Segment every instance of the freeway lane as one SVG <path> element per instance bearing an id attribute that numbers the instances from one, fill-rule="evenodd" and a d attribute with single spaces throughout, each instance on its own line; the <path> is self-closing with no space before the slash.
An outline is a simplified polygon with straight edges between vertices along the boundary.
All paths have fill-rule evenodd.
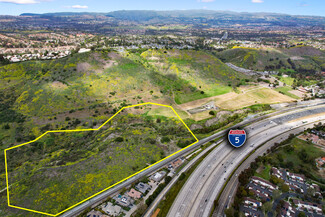
<path id="1" fill-rule="evenodd" d="M 93 206 L 99 203 L 107 198 L 107 197 L 117 193 L 121 189 L 130 185 L 134 182 L 142 177 L 146 176 L 151 174 L 160 168 L 168 164 L 179 157 L 183 156 L 188 154 L 202 145 L 223 135 L 229 130 L 226 129 L 201 140 L 197 143 L 170 157 L 147 169 L 125 181 L 114 187 L 109 189 L 87 201 L 79 204 L 75 207 L 60 215 L 62 217 L 67 217 L 76 216 L 88 207 Z M 273 115 L 279 113 L 288 112 L 294 114 L 296 109 L 309 109 L 315 106 L 322 105 L 325 101 L 325 100 L 314 100 L 316 101 L 311 101 L 300 103 L 299 105 L 292 107 L 267 115 L 248 120 L 244 120 L 244 121 L 234 126 L 234 127 L 239 126 L 243 126 Z"/>
<path id="2" fill-rule="evenodd" d="M 258 156 L 262 156 L 265 152 L 266 154 L 267 149 L 275 143 L 279 143 L 284 140 L 287 139 L 290 134 L 297 134 L 303 131 L 304 131 L 305 128 L 309 128 L 313 127 L 314 123 L 310 124 L 308 124 L 301 127 L 296 128 L 279 135 L 266 143 L 266 144 L 257 149 L 251 156 L 242 163 L 238 169 L 237 169 L 235 174 L 239 174 L 244 170 L 250 166 L 250 163 L 254 161 Z M 235 175 L 231 177 L 231 178 L 227 184 L 227 185 L 223 191 L 219 200 L 219 204 L 217 208 L 213 213 L 213 217 L 223 216 L 225 208 L 229 206 L 232 201 L 234 196 L 235 196 L 236 190 L 239 183 L 236 175 Z"/>
<path id="3" fill-rule="evenodd" d="M 208 216 L 216 196 L 221 189 L 226 179 L 241 161 L 258 145 L 262 144 L 276 135 L 295 127 L 302 125 L 302 121 L 293 122 L 294 119 L 308 116 L 325 112 L 325 106 L 318 106 L 318 107 L 305 110 L 263 120 L 257 123 L 255 123 L 245 128 L 249 136 L 245 146 L 239 149 L 235 149 L 229 146 L 228 142 L 223 142 L 218 146 L 223 150 L 217 149 L 213 150 L 191 175 L 191 176 L 183 187 L 176 199 L 167 216 L 175 217 L 192 216 Z M 318 120 L 319 117 L 314 117 L 308 121 Z"/>

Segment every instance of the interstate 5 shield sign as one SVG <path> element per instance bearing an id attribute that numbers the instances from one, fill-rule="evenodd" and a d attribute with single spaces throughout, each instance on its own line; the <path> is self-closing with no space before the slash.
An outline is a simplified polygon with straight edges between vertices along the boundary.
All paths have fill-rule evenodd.
<path id="1" fill-rule="evenodd" d="M 230 130 L 228 134 L 228 139 L 231 145 L 234 145 L 232 146 L 239 148 L 237 147 L 241 147 L 244 144 L 246 140 L 246 135 L 247 137 L 245 130 Z"/>

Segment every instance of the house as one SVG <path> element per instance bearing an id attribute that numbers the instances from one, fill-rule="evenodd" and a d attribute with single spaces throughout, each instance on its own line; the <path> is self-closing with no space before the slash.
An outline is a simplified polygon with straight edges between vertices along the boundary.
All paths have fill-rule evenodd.
<path id="1" fill-rule="evenodd" d="M 296 209 L 290 205 L 291 204 L 286 201 L 284 201 L 283 207 L 282 205 L 279 215 L 279 216 L 284 217 L 295 217 Z"/>
<path id="2" fill-rule="evenodd" d="M 156 182 L 157 182 L 161 181 L 166 174 L 166 172 L 165 171 L 161 171 L 159 172 L 158 172 L 151 176 L 150 179 L 151 179 Z"/>
<path id="3" fill-rule="evenodd" d="M 244 198 L 244 206 L 248 208 L 250 208 L 254 210 L 258 210 L 257 209 L 262 206 L 262 203 L 256 200 L 254 200 L 250 198 Z"/>
<path id="4" fill-rule="evenodd" d="M 319 139 L 319 136 L 312 134 L 311 135 L 311 140 L 314 144 L 318 144 L 317 143 Z"/>
<path id="5" fill-rule="evenodd" d="M 182 163 L 182 160 L 178 158 L 178 159 L 172 162 L 171 164 L 174 169 L 178 168 Z"/>
<path id="6" fill-rule="evenodd" d="M 151 186 L 145 183 L 142 182 L 138 183 L 135 187 L 135 189 L 139 191 L 143 194 L 147 193 L 146 192 L 151 190 Z"/>
<path id="7" fill-rule="evenodd" d="M 275 190 L 276 188 L 277 190 L 277 186 L 268 181 L 258 177 L 254 176 L 251 179 L 252 182 L 258 185 L 260 185 L 264 187 L 269 189 L 271 191 Z"/>
<path id="8" fill-rule="evenodd" d="M 259 198 L 266 201 L 270 201 L 271 199 L 271 195 L 268 193 L 264 191 L 262 191 L 259 189 L 254 188 L 254 186 L 248 186 L 248 189 L 252 192 Z"/>
<path id="9" fill-rule="evenodd" d="M 317 143 L 318 145 L 325 146 L 325 140 L 323 139 L 319 139 Z"/>
<path id="10" fill-rule="evenodd" d="M 322 206 L 320 204 L 308 202 L 295 199 L 294 198 L 293 202 L 297 208 L 297 210 L 302 211 L 306 211 L 310 213 L 314 213 L 315 212 L 320 215 L 322 215 Z"/>
<path id="11" fill-rule="evenodd" d="M 274 167 L 272 167 L 271 170 L 272 174 L 278 178 L 281 179 L 283 179 L 283 173 L 278 169 Z"/>
<path id="12" fill-rule="evenodd" d="M 320 167 L 325 164 L 325 157 L 321 157 L 323 158 L 317 158 L 316 161 L 316 165 Z"/>
<path id="13" fill-rule="evenodd" d="M 110 217 L 108 216 L 103 214 L 99 211 L 91 210 L 93 211 L 90 211 L 87 215 L 87 217 Z"/>
<path id="14" fill-rule="evenodd" d="M 137 199 L 141 198 L 141 196 L 142 194 L 134 189 L 133 188 L 127 193 L 129 197 L 130 196 L 132 198 Z"/>
<path id="15" fill-rule="evenodd" d="M 121 211 L 121 207 L 117 205 L 113 205 L 112 203 L 108 202 L 107 204 L 102 207 L 102 209 L 103 211 L 111 216 L 117 216 L 119 215 Z"/>
<path id="16" fill-rule="evenodd" d="M 122 206 L 124 207 L 128 207 L 133 204 L 131 203 L 133 202 L 131 198 L 127 195 L 123 195 L 119 194 L 120 195 L 116 195 L 116 196 L 112 198 L 116 201 L 117 204 Z"/>
<path id="17" fill-rule="evenodd" d="M 305 176 L 303 175 L 293 173 L 289 172 L 287 172 L 287 177 L 291 180 L 301 183 L 304 183 L 305 181 Z"/>

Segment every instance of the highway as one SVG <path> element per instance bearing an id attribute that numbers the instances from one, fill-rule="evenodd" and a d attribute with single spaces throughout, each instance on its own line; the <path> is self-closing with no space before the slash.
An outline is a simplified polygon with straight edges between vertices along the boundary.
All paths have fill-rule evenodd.
<path id="1" fill-rule="evenodd" d="M 222 188 L 223 185 L 232 172 L 248 154 L 258 146 L 266 142 L 275 136 L 303 125 L 302 120 L 294 121 L 295 119 L 300 118 L 307 117 L 308 122 L 318 121 L 319 120 L 325 118 L 325 116 L 320 117 L 316 115 L 315 117 L 308 118 L 308 116 L 323 113 L 325 112 L 325 105 L 320 106 L 311 107 L 262 120 L 247 127 L 245 129 L 248 135 L 247 143 L 242 148 L 236 149 L 230 146 L 227 141 L 223 142 L 206 157 L 192 174 L 183 187 L 173 204 L 167 216 L 175 217 L 192 216 L 209 216 L 213 204 L 216 197 Z"/>
<path id="2" fill-rule="evenodd" d="M 251 162 L 252 162 L 259 156 L 261 156 L 268 151 L 266 150 L 275 143 L 279 143 L 286 139 L 287 139 L 290 134 L 297 134 L 301 132 L 306 128 L 312 128 L 314 124 L 315 123 L 311 123 L 300 127 L 298 127 L 281 134 L 278 136 L 270 140 L 264 145 L 259 148 L 242 163 L 239 168 L 236 169 L 235 175 L 233 175 L 227 184 L 222 193 L 219 200 L 219 204 L 217 208 L 213 213 L 213 217 L 217 217 L 225 215 L 224 214 L 225 209 L 229 207 L 229 206 L 233 200 L 239 183 L 236 175 L 240 174 L 241 172 L 249 167 Z M 324 123 L 324 121 L 321 122 Z"/>
<path id="3" fill-rule="evenodd" d="M 202 145 L 210 141 L 220 137 L 224 135 L 230 129 L 226 129 L 201 140 L 195 144 L 168 158 L 141 172 L 137 174 L 125 181 L 114 187 L 109 189 L 94 197 L 83 203 L 81 203 L 60 215 L 62 217 L 69 217 L 76 216 L 88 207 L 93 206 L 99 203 L 104 200 L 109 196 L 113 195 L 120 191 L 123 188 L 131 185 L 131 184 L 145 176 L 147 176 L 153 173 L 164 166 L 168 164 L 174 160 L 180 157 L 188 154 Z M 299 109 L 311 109 L 313 107 L 321 105 L 325 102 L 324 100 L 314 100 L 316 101 L 305 103 L 301 103 L 296 106 L 284 109 L 275 113 L 252 119 L 245 120 L 242 122 L 232 127 L 233 128 L 246 125 L 273 115 L 277 113 L 290 112 L 294 114 L 292 111 Z"/>

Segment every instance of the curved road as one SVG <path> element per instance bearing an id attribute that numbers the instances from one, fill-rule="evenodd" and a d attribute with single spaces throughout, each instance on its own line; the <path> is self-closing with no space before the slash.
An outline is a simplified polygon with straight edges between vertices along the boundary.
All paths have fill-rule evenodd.
<path id="1" fill-rule="evenodd" d="M 295 128 L 280 135 L 270 140 L 264 145 L 259 148 L 243 162 L 240 166 L 236 171 L 235 174 L 240 174 L 241 172 L 249 167 L 251 162 L 253 162 L 258 156 L 262 156 L 263 154 L 267 152 L 268 148 L 276 143 L 279 143 L 287 139 L 290 134 L 297 134 L 302 132 L 307 128 L 312 128 L 314 124 L 315 123 L 311 123 L 300 127 Z M 236 175 L 233 175 L 227 184 L 222 193 L 219 200 L 219 204 L 217 208 L 213 213 L 213 217 L 217 217 L 225 215 L 224 214 L 224 210 L 229 207 L 234 197 L 239 183 Z M 320 122 L 324 123 L 324 120 Z"/>
<path id="2" fill-rule="evenodd" d="M 192 174 L 185 184 L 177 197 L 168 214 L 169 217 L 198 216 L 209 216 L 214 200 L 221 189 L 225 181 L 240 162 L 255 148 L 271 139 L 276 135 L 278 135 L 284 132 L 303 125 L 302 120 L 294 121 L 298 118 L 308 117 L 308 116 L 323 113 L 325 112 L 325 105 L 320 105 L 322 106 L 311 107 L 269 118 L 253 124 L 245 128 L 249 136 L 245 145 L 241 148 L 237 149 L 233 148 L 226 142 L 221 143 L 216 149 L 211 152 Z M 319 120 L 319 116 L 317 116 L 308 119 L 309 122 Z M 325 119 L 325 116 L 320 117 Z"/>
<path id="3" fill-rule="evenodd" d="M 62 217 L 71 217 L 77 215 L 90 206 L 95 206 L 105 199 L 109 196 L 116 194 L 118 192 L 123 188 L 129 186 L 137 180 L 145 176 L 152 174 L 160 168 L 168 164 L 179 157 L 183 156 L 188 154 L 202 145 L 221 136 L 222 136 L 226 133 L 228 129 L 226 129 L 201 140 L 195 144 L 172 156 L 147 169 L 123 182 L 118 185 L 107 190 L 101 193 L 85 202 L 78 204 L 74 207 L 59 216 Z M 294 110 L 304 108 L 309 108 L 309 106 L 316 106 L 325 103 L 325 100 L 315 100 L 313 101 L 300 102 L 295 106 L 286 108 L 277 112 L 252 119 L 246 120 L 234 126 L 234 127 L 239 126 L 243 126 L 247 124 L 253 123 L 264 118 L 272 116 L 275 114 Z"/>

